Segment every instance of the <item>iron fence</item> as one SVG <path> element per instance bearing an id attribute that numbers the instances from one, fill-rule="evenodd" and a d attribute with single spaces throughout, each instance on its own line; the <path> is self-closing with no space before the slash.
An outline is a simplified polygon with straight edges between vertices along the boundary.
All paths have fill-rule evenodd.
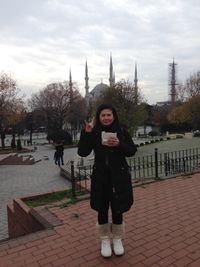
<path id="1" fill-rule="evenodd" d="M 161 178 L 165 178 L 170 176 L 179 175 L 187 173 L 191 173 L 200 169 L 200 148 L 161 153 L 160 154 L 156 147 L 153 154 L 140 157 L 127 158 L 127 161 L 130 167 L 133 182 L 138 182 L 144 183 L 148 180 L 153 179 L 157 180 Z M 70 161 L 68 164 L 61 168 L 61 173 L 65 175 L 72 183 L 72 191 L 75 196 L 75 190 L 90 190 L 90 177 L 92 173 L 93 164 L 85 165 L 78 165 L 73 162 L 75 161 Z"/>
<path id="2" fill-rule="evenodd" d="M 128 159 L 128 163 L 131 169 L 132 179 L 143 181 L 146 179 L 157 179 L 175 175 L 180 175 L 186 173 L 190 173 L 199 169 L 200 165 L 200 148 L 176 151 L 169 152 L 159 153 L 157 147 L 154 151 L 154 154 L 141 157 L 136 157 Z"/>

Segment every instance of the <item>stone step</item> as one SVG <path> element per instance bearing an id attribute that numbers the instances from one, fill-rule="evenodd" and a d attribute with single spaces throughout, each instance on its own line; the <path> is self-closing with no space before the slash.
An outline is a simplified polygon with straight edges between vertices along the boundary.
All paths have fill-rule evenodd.
<path id="1" fill-rule="evenodd" d="M 26 156 L 20 155 L 16 153 L 15 154 L 11 153 L 13 154 L 8 154 L 7 156 L 3 157 L 0 158 L 0 165 L 31 165 L 35 163 L 34 158 L 30 156 Z"/>

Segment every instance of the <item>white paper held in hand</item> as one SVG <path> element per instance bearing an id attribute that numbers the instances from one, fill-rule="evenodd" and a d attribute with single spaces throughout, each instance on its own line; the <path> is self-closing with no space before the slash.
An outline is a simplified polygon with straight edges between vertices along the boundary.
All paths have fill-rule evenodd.
<path id="1" fill-rule="evenodd" d="M 117 137 L 117 133 L 115 132 L 108 132 L 102 131 L 101 136 L 102 140 L 102 144 L 106 143 L 110 137 Z"/>

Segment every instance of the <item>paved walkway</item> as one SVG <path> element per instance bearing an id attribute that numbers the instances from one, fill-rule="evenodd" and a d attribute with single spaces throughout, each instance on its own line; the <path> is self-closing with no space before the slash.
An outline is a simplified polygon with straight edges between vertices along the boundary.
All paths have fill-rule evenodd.
<path id="1" fill-rule="evenodd" d="M 13 198 L 33 195 L 39 193 L 52 192 L 50 191 L 64 189 L 70 186 L 68 181 L 64 178 L 60 176 L 60 170 L 58 166 L 54 164 L 53 158 L 54 152 L 52 145 L 38 145 L 36 151 L 31 153 L 26 153 L 22 155 L 32 155 L 36 161 L 40 160 L 39 162 L 33 165 L 0 165 L 0 240 L 8 237 L 7 216 L 7 204 L 12 202 Z M 65 164 L 68 160 L 78 157 L 76 155 L 77 148 L 73 148 L 71 149 L 65 149 L 64 154 L 64 160 Z"/>
<path id="2" fill-rule="evenodd" d="M 200 174 L 193 174 L 195 175 L 176 178 L 150 184 L 143 187 L 134 188 L 135 200 L 135 204 L 131 210 L 125 214 L 126 230 L 126 234 L 124 242 L 126 252 L 124 256 L 120 257 L 113 256 L 109 259 L 102 258 L 99 253 L 99 245 L 94 226 L 96 222 L 96 212 L 90 209 L 88 200 L 81 201 L 69 207 L 63 208 L 55 207 L 50 209 L 59 219 L 63 220 L 63 225 L 58 226 L 51 230 L 42 231 L 12 240 L 6 242 L 0 243 L 0 267 L 18 267 L 22 266 L 35 267 L 76 267 L 98 267 L 102 266 L 109 267 L 116 266 L 125 267 L 129 266 L 138 267 L 200 267 Z"/>

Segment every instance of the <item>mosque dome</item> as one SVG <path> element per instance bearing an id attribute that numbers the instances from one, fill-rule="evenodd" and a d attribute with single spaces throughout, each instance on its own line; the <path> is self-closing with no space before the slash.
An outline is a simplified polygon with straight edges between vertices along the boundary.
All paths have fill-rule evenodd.
<path id="1" fill-rule="evenodd" d="M 104 91 L 110 87 L 106 84 L 102 83 L 101 83 L 99 84 L 98 84 L 94 87 L 90 93 L 91 97 L 94 99 L 98 98 L 103 92 Z"/>

